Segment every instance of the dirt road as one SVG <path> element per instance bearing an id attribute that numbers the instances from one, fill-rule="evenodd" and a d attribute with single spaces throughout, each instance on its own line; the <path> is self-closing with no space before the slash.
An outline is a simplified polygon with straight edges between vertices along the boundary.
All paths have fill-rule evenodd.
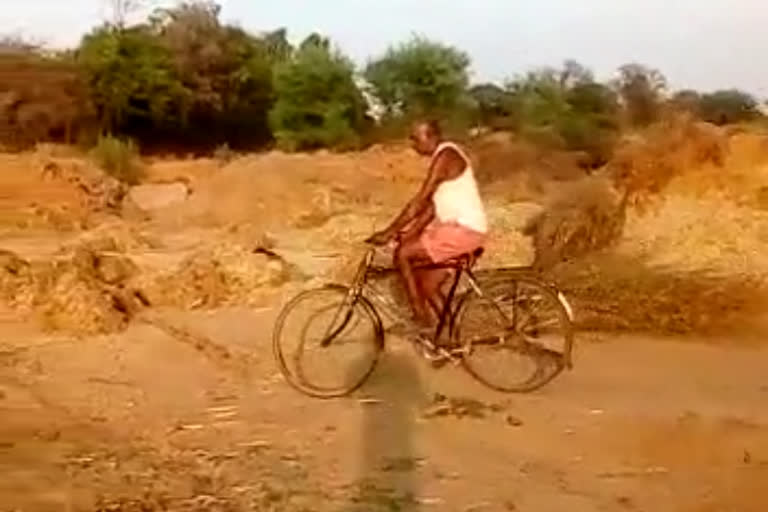
<path id="1" fill-rule="evenodd" d="M 575 369 L 535 394 L 509 397 L 483 389 L 458 368 L 431 369 L 400 340 L 389 340 L 388 354 L 370 382 L 353 398 L 331 401 L 307 399 L 289 388 L 275 371 L 268 338 L 275 311 L 234 309 L 205 313 L 164 312 L 160 321 L 185 329 L 175 335 L 138 321 L 124 334 L 87 339 L 47 336 L 30 327 L 6 321 L 0 327 L 0 511 L 283 510 L 287 511 L 416 510 L 475 511 L 763 511 L 768 509 L 768 494 L 762 488 L 768 477 L 768 349 L 738 347 L 734 340 L 683 340 L 584 335 L 579 341 Z"/>

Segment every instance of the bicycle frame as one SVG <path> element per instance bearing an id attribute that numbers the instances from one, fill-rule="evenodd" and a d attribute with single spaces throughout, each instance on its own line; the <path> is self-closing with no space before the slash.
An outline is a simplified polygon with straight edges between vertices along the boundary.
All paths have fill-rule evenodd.
<path id="1" fill-rule="evenodd" d="M 345 328 L 352 316 L 355 304 L 362 300 L 376 317 L 377 329 L 383 331 L 383 325 L 379 311 L 374 304 L 378 302 L 384 303 L 386 312 L 387 300 L 367 285 L 372 276 L 380 277 L 398 274 L 397 268 L 389 266 L 374 266 L 373 261 L 377 252 L 377 248 L 370 248 L 360 262 L 346 298 L 340 305 L 320 344 L 326 348 L 338 334 Z M 456 260 L 444 263 L 417 265 L 414 270 L 428 270 L 447 269 L 455 272 L 449 292 L 440 311 L 435 311 L 438 315 L 438 323 L 429 341 L 435 346 L 447 327 L 449 339 L 453 336 L 456 325 L 456 318 L 469 294 L 474 293 L 480 296 L 484 294 L 471 268 L 473 264 L 471 256 L 464 256 Z M 494 274 L 513 278 L 522 275 L 530 275 L 532 271 L 531 267 L 521 266 L 493 269 Z M 564 308 L 569 319 L 573 321 L 573 310 L 563 294 L 552 285 L 547 285 L 552 288 Z M 457 300 L 457 292 L 461 280 L 465 275 L 470 288 Z M 567 368 L 572 366 L 569 350 L 565 361 Z M 344 317 L 342 322 L 334 328 L 339 317 L 343 313 Z M 514 326 L 517 322 L 513 317 L 511 322 Z M 378 300 L 370 300 L 369 295 Z"/>
<path id="2" fill-rule="evenodd" d="M 477 293 L 483 295 L 475 279 L 471 269 L 471 257 L 465 256 L 447 263 L 433 263 L 415 266 L 413 270 L 453 270 L 454 274 L 450 288 L 443 304 L 439 311 L 435 311 L 438 316 L 438 323 L 432 336 L 431 342 L 435 345 L 447 328 L 449 337 L 453 332 L 455 325 L 455 317 L 458 307 L 454 307 L 457 290 L 463 276 L 467 276 L 470 287 Z M 373 295 L 386 305 L 387 301 L 380 297 L 378 293 L 366 286 L 372 276 L 380 277 L 398 274 L 398 270 L 393 267 L 384 267 L 374 266 L 373 263 L 377 250 L 376 248 L 370 248 L 362 259 L 350 288 L 350 298 L 354 301 L 362 297 L 371 302 L 366 295 Z M 347 323 L 343 322 L 340 327 L 334 330 L 334 336 Z M 378 316 L 378 311 L 374 306 L 374 310 Z M 342 307 L 347 305 L 342 303 Z"/>

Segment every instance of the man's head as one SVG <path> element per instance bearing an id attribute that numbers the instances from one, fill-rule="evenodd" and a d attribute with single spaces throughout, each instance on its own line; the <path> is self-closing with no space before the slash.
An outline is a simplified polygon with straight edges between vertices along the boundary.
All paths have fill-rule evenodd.
<path id="1" fill-rule="evenodd" d="M 437 121 L 419 121 L 413 125 L 410 136 L 411 145 L 415 151 L 422 155 L 430 155 L 434 152 L 441 140 L 441 131 Z"/>

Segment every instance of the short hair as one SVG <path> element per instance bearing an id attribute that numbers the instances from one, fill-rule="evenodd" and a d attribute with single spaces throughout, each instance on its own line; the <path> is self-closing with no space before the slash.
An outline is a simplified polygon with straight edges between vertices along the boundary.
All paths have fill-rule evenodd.
<path id="1" fill-rule="evenodd" d="M 427 127 L 429 131 L 433 136 L 440 137 L 442 134 L 440 123 L 435 119 L 429 119 L 424 121 L 424 123 Z"/>

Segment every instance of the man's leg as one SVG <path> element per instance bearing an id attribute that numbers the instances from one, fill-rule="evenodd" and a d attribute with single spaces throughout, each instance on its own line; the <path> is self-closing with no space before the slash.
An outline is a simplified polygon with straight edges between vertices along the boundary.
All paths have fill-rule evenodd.
<path id="1" fill-rule="evenodd" d="M 426 297 L 423 296 L 421 288 L 418 283 L 414 267 L 420 264 L 430 263 L 429 257 L 420 241 L 419 237 L 415 236 L 404 239 L 395 251 L 394 258 L 394 262 L 399 271 L 402 278 L 415 319 L 419 323 L 425 326 L 429 325 L 430 318 L 426 306 Z"/>
<path id="2" fill-rule="evenodd" d="M 446 299 L 441 290 L 441 287 L 451 272 L 447 269 L 416 270 L 416 280 L 421 292 L 421 296 L 425 299 L 427 305 L 432 307 L 435 317 L 438 319 Z"/>

